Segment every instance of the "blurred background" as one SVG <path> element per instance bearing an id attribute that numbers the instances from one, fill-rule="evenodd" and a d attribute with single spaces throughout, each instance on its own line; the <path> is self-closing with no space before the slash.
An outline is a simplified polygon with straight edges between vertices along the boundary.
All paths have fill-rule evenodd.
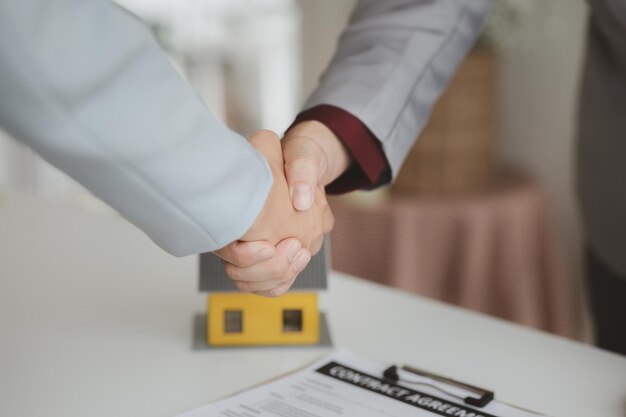
<path id="1" fill-rule="evenodd" d="M 495 3 L 476 48 L 469 55 L 438 104 L 394 187 L 367 193 L 356 193 L 334 199 L 332 203 L 338 222 L 332 237 L 333 267 L 338 270 L 572 338 L 589 340 L 590 334 L 581 282 L 581 239 L 574 184 L 574 154 L 577 101 L 587 12 L 584 0 L 500 0 Z M 282 133 L 292 121 L 334 52 L 338 38 L 356 1 L 352 0 L 118 0 L 120 4 L 138 15 L 149 25 L 181 74 L 192 84 L 211 108 L 231 127 L 244 135 L 263 127 Z M 87 209 L 103 215 L 116 215 L 84 190 L 10 137 L 0 132 L 0 190 L 18 190 L 50 198 L 76 200 Z"/>

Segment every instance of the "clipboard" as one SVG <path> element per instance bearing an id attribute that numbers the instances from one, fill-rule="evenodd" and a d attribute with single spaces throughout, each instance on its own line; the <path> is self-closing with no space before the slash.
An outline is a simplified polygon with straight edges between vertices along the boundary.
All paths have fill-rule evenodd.
<path id="1" fill-rule="evenodd" d="M 455 398 L 470 406 L 478 408 L 483 408 L 495 400 L 495 393 L 491 390 L 483 388 L 470 384 L 445 376 L 440 375 L 408 365 L 390 365 L 383 373 L 383 378 L 391 382 L 409 385 L 417 385 L 428 386 L 444 394 Z M 509 403 L 498 401 L 501 403 L 524 412 L 544 417 L 549 417 L 548 415 Z M 413 379 L 401 376 L 400 371 L 419 378 Z"/>

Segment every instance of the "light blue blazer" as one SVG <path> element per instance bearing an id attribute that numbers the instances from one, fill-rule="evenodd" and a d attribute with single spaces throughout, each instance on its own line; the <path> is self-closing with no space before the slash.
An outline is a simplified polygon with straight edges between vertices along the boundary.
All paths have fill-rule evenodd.
<path id="1" fill-rule="evenodd" d="M 132 15 L 107 0 L 1 0 L 0 5 L 0 125 L 51 163 L 64 171 L 144 231 L 159 245 L 172 254 L 183 255 L 215 250 L 240 237 L 253 223 L 264 203 L 272 183 L 271 173 L 264 158 L 241 137 L 221 124 L 192 89 L 180 78 L 143 24 Z"/>

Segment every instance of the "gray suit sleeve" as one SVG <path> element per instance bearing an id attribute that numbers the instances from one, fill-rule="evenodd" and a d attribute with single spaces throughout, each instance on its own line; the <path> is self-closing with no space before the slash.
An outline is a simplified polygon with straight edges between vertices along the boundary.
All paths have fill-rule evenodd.
<path id="1" fill-rule="evenodd" d="M 348 26 L 340 40 L 337 52 L 322 77 L 319 86 L 305 104 L 305 109 L 324 104 L 334 105 L 347 111 L 362 121 L 380 141 L 395 178 L 417 136 L 425 126 L 432 107 L 447 84 L 453 73 L 475 41 L 490 4 L 490 0 L 361 0 L 357 5 Z"/>
<path id="2" fill-rule="evenodd" d="M 272 175 L 264 158 L 241 137 L 223 126 L 205 106 L 196 94 L 177 74 L 144 26 L 135 17 L 106 0 L 21 0 L 0 2 L 0 124 L 10 133 L 82 184 L 146 233 L 160 246 L 178 256 L 215 250 L 240 237 L 253 223 L 264 203 L 272 183 Z"/>

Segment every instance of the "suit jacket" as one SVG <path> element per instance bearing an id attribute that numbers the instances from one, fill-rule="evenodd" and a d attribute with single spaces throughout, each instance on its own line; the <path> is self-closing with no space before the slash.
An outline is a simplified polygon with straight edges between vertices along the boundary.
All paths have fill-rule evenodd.
<path id="1" fill-rule="evenodd" d="M 418 134 L 424 127 L 434 103 L 439 97 L 456 69 L 474 43 L 490 5 L 490 0 L 360 0 L 356 7 L 347 28 L 342 35 L 336 54 L 320 80 L 320 84 L 305 104 L 305 110 L 327 105 L 345 111 L 362 123 L 382 145 L 382 150 L 391 169 L 392 178 L 396 176 Z M 339 124 L 329 126 L 343 139 L 357 162 L 362 164 L 365 171 L 374 163 L 369 155 L 361 157 L 362 147 L 367 146 L 367 134 L 363 135 L 359 143 L 355 143 L 350 136 L 359 131 L 357 124 L 342 136 L 342 126 L 350 119 L 343 115 Z M 370 185 L 377 185 L 373 177 Z M 322 114 L 322 123 L 328 119 Z M 319 118 L 319 113 L 311 118 Z"/>
<path id="2" fill-rule="evenodd" d="M 196 94 L 177 74 L 142 23 L 108 0 L 11 0 L 0 2 L 0 125 L 51 163 L 66 172 L 144 231 L 159 245 L 176 256 L 214 250 L 240 237 L 253 223 L 264 203 L 272 183 L 272 176 L 266 161 L 243 138 L 224 127 L 204 105 Z"/>
<path id="3" fill-rule="evenodd" d="M 589 244 L 596 254 L 615 271 L 626 277 L 626 68 L 626 0 L 590 0 L 590 13 L 585 66 L 580 94 L 578 158 L 578 186 L 585 232 Z"/>

